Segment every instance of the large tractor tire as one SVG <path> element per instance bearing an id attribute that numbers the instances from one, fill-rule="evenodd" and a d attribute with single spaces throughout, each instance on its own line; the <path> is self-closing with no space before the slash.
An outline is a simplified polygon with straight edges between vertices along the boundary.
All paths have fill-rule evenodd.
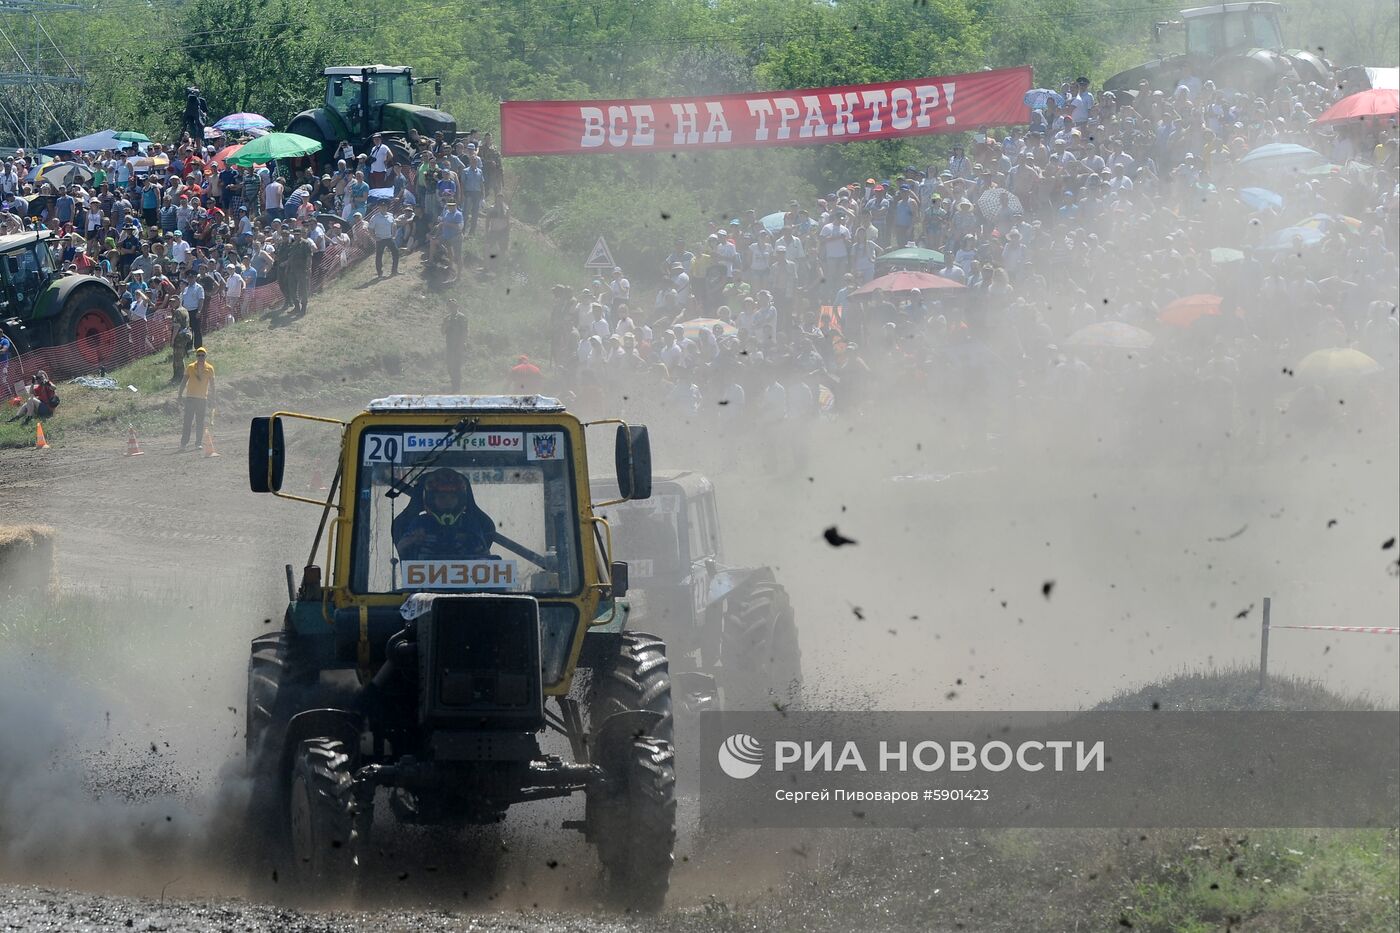
<path id="1" fill-rule="evenodd" d="M 725 709 L 772 709 L 775 703 L 783 707 L 798 699 L 803 679 L 800 647 L 794 613 L 786 590 L 775 581 L 758 582 L 746 593 L 732 600 L 724 619 L 721 640 L 721 688 Z"/>
<path id="2" fill-rule="evenodd" d="M 585 809 L 603 868 L 608 899 L 624 910 L 651 913 L 661 910 L 668 890 L 676 835 L 676 817 L 674 751 L 668 741 L 642 735 L 632 740 L 623 760 L 600 762 L 609 778 L 606 790 L 590 791 Z"/>
<path id="3" fill-rule="evenodd" d="M 289 126 L 287 132 L 318 140 L 321 144 L 321 149 L 310 156 L 312 167 L 318 174 L 335 166 L 334 156 L 340 140 L 328 140 L 315 120 L 302 117 L 294 118 Z"/>
<path id="4" fill-rule="evenodd" d="M 638 632 L 623 632 L 618 652 L 609 662 L 594 669 L 587 707 L 590 724 L 594 734 L 611 714 L 629 710 L 645 710 L 659 713 L 663 717 L 650 731 L 654 737 L 671 743 L 674 739 L 674 729 L 669 666 L 664 642 L 655 636 Z"/>
<path id="5" fill-rule="evenodd" d="M 663 641 L 642 633 L 624 632 L 616 656 L 594 669 L 588 704 L 591 745 L 608 780 L 588 788 L 585 813 L 588 839 L 596 845 L 603 869 L 606 894 L 617 907 L 638 912 L 655 912 L 662 907 L 668 889 L 676 835 L 675 770 L 671 739 L 673 728 L 669 672 Z M 611 744 L 612 752 L 598 740 L 599 730 L 612 714 L 639 709 L 662 715 L 645 735 L 632 736 L 629 741 Z"/>
<path id="6" fill-rule="evenodd" d="M 288 796 L 287 821 L 291 863 L 295 878 L 305 892 L 317 895 L 345 896 L 353 893 L 358 866 L 352 803 L 353 757 L 341 741 L 323 737 L 301 741 L 294 759 Z"/>
<path id="7" fill-rule="evenodd" d="M 123 322 L 113 294 L 99 285 L 89 284 L 77 288 L 69 295 L 57 320 L 53 339 L 60 344 L 76 343 L 80 354 L 88 365 L 99 366 L 111 363 L 117 340 L 117 329 Z"/>

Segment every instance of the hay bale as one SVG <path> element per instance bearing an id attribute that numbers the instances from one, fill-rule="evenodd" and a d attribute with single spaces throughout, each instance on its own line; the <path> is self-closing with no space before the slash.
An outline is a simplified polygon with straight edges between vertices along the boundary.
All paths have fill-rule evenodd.
<path id="1" fill-rule="evenodd" d="M 0 591 L 46 593 L 56 589 L 57 581 L 54 557 L 56 532 L 51 526 L 28 524 L 0 525 Z"/>

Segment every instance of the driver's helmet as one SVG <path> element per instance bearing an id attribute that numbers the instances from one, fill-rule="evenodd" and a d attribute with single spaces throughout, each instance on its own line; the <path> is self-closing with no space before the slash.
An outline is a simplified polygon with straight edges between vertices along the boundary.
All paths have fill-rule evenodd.
<path id="1" fill-rule="evenodd" d="M 470 491 L 466 478 L 455 470 L 444 468 L 432 472 L 426 479 L 423 492 L 423 500 L 425 511 L 441 525 L 449 526 L 455 524 L 467 510 L 470 497 Z"/>

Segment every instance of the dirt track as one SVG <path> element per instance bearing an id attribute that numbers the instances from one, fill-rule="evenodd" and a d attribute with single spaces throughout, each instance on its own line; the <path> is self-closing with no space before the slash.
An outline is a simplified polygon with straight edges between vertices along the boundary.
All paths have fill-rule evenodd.
<path id="1" fill-rule="evenodd" d="M 1349 467 L 1345 483 L 1326 468 L 1264 469 L 1203 491 L 1195 479 L 1167 474 L 972 472 L 893 481 L 927 464 L 913 454 L 886 448 L 878 427 L 864 438 L 834 427 L 826 440 L 869 455 L 826 457 L 772 487 L 717 470 L 728 547 L 735 562 L 776 562 L 798 605 L 809 671 L 825 703 L 893 708 L 1073 708 L 1189 666 L 1248 662 L 1256 650 L 1254 618 L 1238 623 L 1236 612 L 1272 591 L 1278 611 L 1340 619 L 1372 618 L 1393 606 L 1395 588 L 1376 545 L 1394 513 L 1394 489 L 1375 502 L 1394 461 Z M 891 840 L 877 836 L 745 839 L 706 845 L 683 829 L 670 907 L 663 917 L 636 921 L 593 912 L 595 870 L 586 846 L 557 834 L 557 811 L 524 815 L 508 824 L 509 843 L 494 882 L 464 892 L 410 837 L 398 839 L 380 865 L 383 891 L 366 914 L 309 913 L 248 902 L 245 879 L 222 869 L 185 872 L 179 848 L 120 872 L 122 854 L 14 880 L 120 895 L 0 887 L 0 923 L 12 929 L 662 930 L 1018 929 L 1019 895 L 942 882 L 956 902 L 937 909 L 921 895 L 917 859 L 970 859 L 961 878 L 973 873 L 973 850 L 955 836 L 926 836 L 871 876 L 851 877 L 842 858 L 883 859 Z M 144 437 L 145 456 L 126 459 L 121 438 L 101 438 L 48 451 L 0 451 L 0 498 L 8 514 L 58 527 L 59 575 L 66 589 L 162 607 L 157 615 L 126 622 L 159 643 L 125 670 L 126 654 L 94 665 L 93 690 L 129 718 L 116 732 L 120 765 L 134 774 L 160 773 L 134 752 L 163 742 L 176 799 L 204 801 L 242 742 L 228 710 L 241 704 L 244 646 L 285 601 L 282 564 L 304 560 L 318 512 L 246 492 L 244 437 L 230 428 L 217 459 L 177 452 L 173 435 Z M 1279 642 L 1273 664 L 1393 704 L 1394 647 L 1324 636 Z M 662 441 L 659 466 L 705 463 L 704 452 Z M 834 522 L 862 544 L 836 552 L 821 541 L 820 529 Z M 815 889 L 847 885 L 846 900 L 819 901 Z M 304 462 L 288 482 L 303 489 L 310 479 Z M 1053 601 L 1040 594 L 1046 579 L 1058 580 Z M 1327 518 L 1341 516 L 1343 534 L 1326 531 Z M 1222 540 L 1242 524 L 1257 533 Z M 872 899 L 889 909 L 871 915 Z"/>

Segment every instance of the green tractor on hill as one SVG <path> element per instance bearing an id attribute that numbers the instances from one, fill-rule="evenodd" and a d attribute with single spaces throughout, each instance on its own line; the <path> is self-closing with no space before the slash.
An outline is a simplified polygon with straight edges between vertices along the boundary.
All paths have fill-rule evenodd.
<path id="1" fill-rule="evenodd" d="M 286 131 L 322 141 L 323 148 L 317 160 L 319 166 L 334 158 L 334 154 L 342 141 L 348 140 L 357 151 L 366 151 L 374 134 L 382 133 L 396 160 L 407 160 L 410 154 L 404 141 L 411 130 L 431 139 L 441 131 L 449 141 L 456 137 L 456 120 L 444 111 L 415 103 L 415 86 L 432 81 L 440 103 L 441 82 L 434 78 L 415 78 L 409 66 L 351 65 L 325 68 L 323 74 L 326 79 L 325 106 L 303 111 L 293 118 Z"/>
<path id="2" fill-rule="evenodd" d="M 119 336 L 118 328 L 127 321 L 118 307 L 116 291 L 103 277 L 60 272 L 50 247 L 53 235 L 49 230 L 0 236 L 0 328 L 22 354 L 41 347 L 75 344 L 84 361 L 96 368 L 109 361 Z"/>
<path id="3" fill-rule="evenodd" d="M 1326 60 L 1310 51 L 1285 48 L 1279 17 L 1283 6 L 1275 2 L 1226 2 L 1180 11 L 1180 20 L 1156 23 L 1153 36 L 1159 42 L 1167 31 L 1184 31 L 1184 52 L 1163 57 L 1112 76 L 1103 83 L 1106 91 L 1135 91 L 1144 88 L 1170 94 L 1186 79 L 1213 80 L 1221 90 L 1238 90 L 1265 96 L 1280 82 L 1316 82 L 1328 87 L 1333 79 L 1333 68 Z"/>

